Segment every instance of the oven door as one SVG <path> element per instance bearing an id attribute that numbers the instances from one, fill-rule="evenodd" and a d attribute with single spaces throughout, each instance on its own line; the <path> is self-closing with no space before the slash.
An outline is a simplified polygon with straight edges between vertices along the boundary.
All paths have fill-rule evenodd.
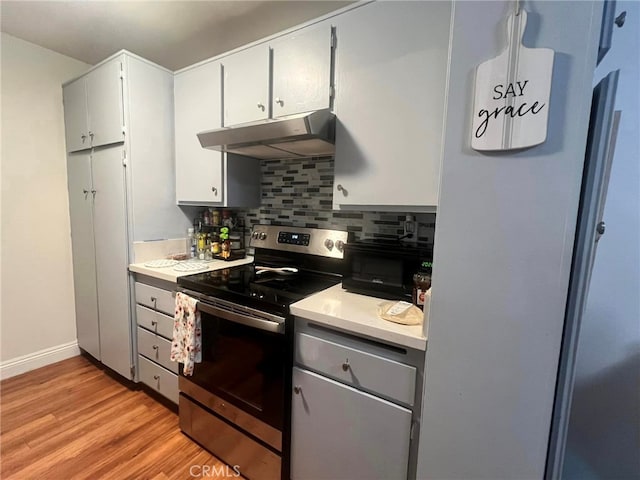
<path id="1" fill-rule="evenodd" d="M 199 299 L 198 308 L 201 315 L 202 339 L 202 363 L 195 363 L 193 376 L 180 376 L 181 392 L 194 396 L 199 391 L 209 392 L 236 408 L 230 407 L 219 401 L 215 402 L 223 411 L 216 411 L 233 423 L 247 413 L 281 432 L 283 428 L 284 410 L 284 388 L 286 359 L 285 328 L 285 318 L 263 312 L 222 300 L 204 297 L 196 292 L 182 290 L 188 295 Z M 213 410 L 217 410 L 210 400 L 196 399 Z M 188 382 L 200 388 L 188 389 Z"/>

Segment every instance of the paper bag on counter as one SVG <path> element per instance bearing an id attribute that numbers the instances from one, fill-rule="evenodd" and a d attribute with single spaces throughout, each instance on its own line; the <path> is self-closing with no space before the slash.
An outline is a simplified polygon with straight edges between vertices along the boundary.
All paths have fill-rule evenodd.
<path id="1" fill-rule="evenodd" d="M 381 303 L 378 307 L 378 313 L 379 317 L 385 320 L 405 325 L 419 325 L 423 323 L 424 313 L 419 308 L 407 302 L 400 301 L 400 302 L 389 301 Z"/>

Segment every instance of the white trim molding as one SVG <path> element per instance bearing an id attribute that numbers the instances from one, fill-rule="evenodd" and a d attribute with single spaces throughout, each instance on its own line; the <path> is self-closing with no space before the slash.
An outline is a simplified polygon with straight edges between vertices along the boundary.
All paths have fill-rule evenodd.
<path id="1" fill-rule="evenodd" d="M 30 354 L 14 358 L 0 363 L 0 381 L 59 361 L 61 361 L 79 355 L 80 351 L 76 340 L 68 343 L 41 350 Z"/>

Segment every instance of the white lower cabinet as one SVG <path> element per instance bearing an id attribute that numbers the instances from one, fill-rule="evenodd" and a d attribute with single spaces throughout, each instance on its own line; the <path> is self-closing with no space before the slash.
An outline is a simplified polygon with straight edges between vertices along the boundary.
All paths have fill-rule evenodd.
<path id="1" fill-rule="evenodd" d="M 153 279 L 149 279 L 154 285 L 136 281 L 135 285 L 136 307 L 138 370 L 138 380 L 176 404 L 178 403 L 178 376 L 179 370 L 178 363 L 170 360 L 171 342 L 173 330 L 173 316 L 169 313 L 174 311 L 175 285 L 171 283 Z"/>
<path id="2" fill-rule="evenodd" d="M 311 372 L 294 367 L 293 372 L 294 391 L 292 405 L 291 479 L 295 480 L 310 479 L 407 479 L 412 414 L 410 410 Z"/>
<path id="3" fill-rule="evenodd" d="M 425 352 L 364 338 L 296 317 L 294 341 L 294 364 L 292 376 L 291 457 L 291 480 L 330 479 L 413 479 L 416 474 L 417 454 L 424 357 Z"/>

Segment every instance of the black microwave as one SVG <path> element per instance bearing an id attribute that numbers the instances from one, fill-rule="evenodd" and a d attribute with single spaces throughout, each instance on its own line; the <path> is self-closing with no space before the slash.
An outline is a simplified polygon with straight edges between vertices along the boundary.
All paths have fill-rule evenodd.
<path id="1" fill-rule="evenodd" d="M 342 282 L 342 287 L 348 291 L 384 298 L 411 301 L 414 282 L 413 275 L 419 272 L 431 273 L 431 265 L 433 254 L 433 245 L 421 243 L 413 244 L 407 244 L 397 241 L 377 239 L 366 239 L 345 244 L 344 257 L 344 265 L 345 269 Z"/>

